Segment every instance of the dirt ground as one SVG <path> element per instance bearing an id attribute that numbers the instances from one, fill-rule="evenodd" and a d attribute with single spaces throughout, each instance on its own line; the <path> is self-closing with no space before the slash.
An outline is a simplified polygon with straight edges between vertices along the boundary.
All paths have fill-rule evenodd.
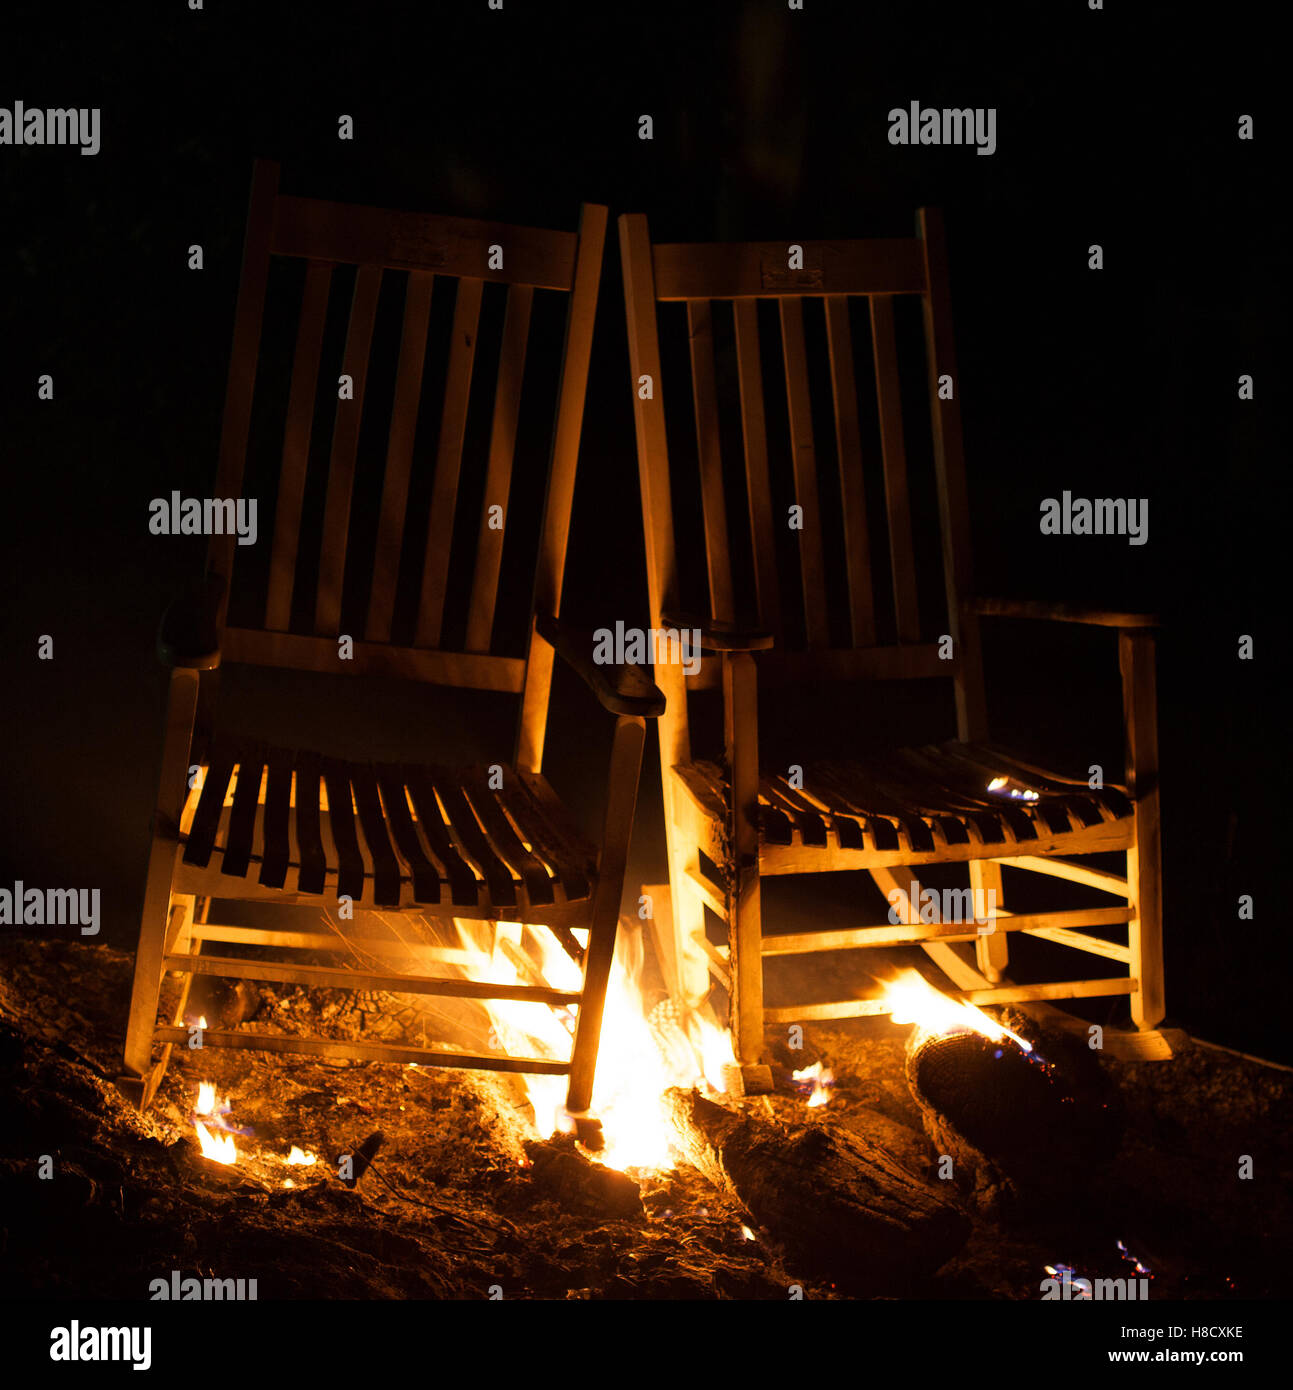
<path id="1" fill-rule="evenodd" d="M 0 983 L 0 1296 L 146 1298 L 150 1281 L 171 1274 L 258 1279 L 258 1298 L 502 1298 L 575 1299 L 768 1299 L 849 1297 L 756 1227 L 738 1201 L 689 1168 L 631 1174 L 638 1187 L 600 1175 L 563 1143 L 536 1144 L 519 1084 L 501 1075 L 216 1049 L 176 1052 L 153 1109 L 141 1116 L 115 1089 L 133 962 L 107 947 L 8 938 Z M 1079 1193 L 1057 1189 L 1027 1220 L 1004 1227 L 977 1214 L 964 1250 L 917 1288 L 894 1289 L 894 1296 L 936 1299 L 1037 1299 L 1048 1263 L 1090 1278 L 1128 1277 L 1134 1270 L 1117 1242 L 1152 1272 L 1152 1298 L 1220 1299 L 1288 1297 L 1287 1251 L 1293 1231 L 1293 1076 L 1206 1046 L 1190 1046 L 1168 1062 L 1126 1064 L 1101 1056 L 1125 1113 L 1121 1144 Z M 936 1185 L 937 1157 L 903 1076 L 907 1029 L 874 1019 L 805 1027 L 803 1051 L 778 1054 L 778 1092 L 765 1105 L 783 1121 L 851 1128 Z M 385 1017 L 390 1003 L 284 987 L 266 994 L 252 1030 L 354 1026 L 355 1010 Z M 241 1161 L 229 1168 L 200 1157 L 191 1118 L 200 1080 L 233 1102 L 228 1121 L 254 1132 L 237 1138 Z M 817 1060 L 830 1067 L 836 1080 L 829 1105 L 809 1110 L 788 1069 Z M 382 1135 L 372 1163 L 352 1188 L 338 1179 L 336 1160 Z M 292 1144 L 317 1156 L 313 1167 L 286 1164 Z"/>

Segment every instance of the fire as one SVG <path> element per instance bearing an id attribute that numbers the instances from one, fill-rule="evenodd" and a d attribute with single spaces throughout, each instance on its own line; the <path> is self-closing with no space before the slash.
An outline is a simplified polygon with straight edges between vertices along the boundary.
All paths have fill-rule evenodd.
<path id="1" fill-rule="evenodd" d="M 204 1120 L 219 1124 L 220 1120 L 216 1108 L 216 1096 L 214 1083 L 202 1082 L 199 1087 L 199 1095 L 192 1118 L 203 1157 L 225 1165 L 232 1165 L 239 1161 L 233 1134 L 212 1135 Z"/>
<path id="2" fill-rule="evenodd" d="M 996 776 L 987 785 L 988 791 L 996 793 L 1004 793 L 1012 798 L 1027 801 L 1035 801 L 1039 799 L 1039 794 L 1033 790 L 1009 786 L 1010 778 L 1003 776 Z"/>
<path id="3" fill-rule="evenodd" d="M 604 1010 L 592 1114 L 602 1123 L 605 1146 L 596 1158 L 617 1169 L 670 1167 L 673 1129 L 661 1099 L 669 1087 L 699 1085 L 724 1090 L 724 1068 L 736 1065 L 729 1034 L 693 1014 L 684 1024 L 666 1009 L 648 1010 L 640 986 L 642 959 L 640 931 L 630 923 L 619 934 Z M 455 919 L 462 945 L 483 957 L 472 976 L 503 984 L 545 984 L 574 992 L 582 987 L 582 970 L 547 930 L 503 922 L 491 925 Z M 491 1019 L 491 1049 L 518 1055 L 565 1061 L 570 1057 L 577 1010 L 503 1000 L 483 1001 Z M 567 1080 L 564 1076 L 522 1076 L 540 1137 L 574 1127 L 564 1107 Z M 575 929 L 582 946 L 587 933 Z"/>
<path id="4" fill-rule="evenodd" d="M 298 1145 L 293 1145 L 286 1161 L 289 1165 L 312 1166 L 317 1162 L 316 1156 L 311 1152 L 303 1151 Z"/>
<path id="5" fill-rule="evenodd" d="M 799 1085 L 800 1089 L 808 1093 L 806 1103 L 807 1107 L 814 1108 L 826 1105 L 830 1099 L 830 1089 L 835 1083 L 833 1072 L 819 1061 L 806 1068 L 792 1072 L 792 1080 Z"/>
<path id="6" fill-rule="evenodd" d="M 883 997 L 896 1024 L 915 1024 L 922 1033 L 934 1035 L 971 1031 L 993 1041 L 1012 1040 L 1026 1053 L 1032 1053 L 1032 1044 L 998 1023 L 981 1010 L 965 1001 L 954 1000 L 933 987 L 916 970 L 905 970 L 896 979 L 883 984 Z"/>

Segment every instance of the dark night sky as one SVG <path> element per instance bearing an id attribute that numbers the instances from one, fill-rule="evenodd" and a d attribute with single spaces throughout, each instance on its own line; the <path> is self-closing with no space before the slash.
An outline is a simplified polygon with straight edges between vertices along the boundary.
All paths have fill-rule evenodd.
<path id="1" fill-rule="evenodd" d="M 1274 672 L 1281 633 L 1268 598 L 1285 590 L 1288 485 L 1274 458 L 1275 140 L 1257 5 L 1191 15 L 1173 6 L 1023 7 L 825 3 L 596 5 L 449 3 L 333 7 L 209 3 L 202 13 L 167 6 L 10 6 L 0 53 L 0 104 L 101 106 L 103 151 L 0 148 L 0 446 L 5 482 L 3 881 L 103 884 L 108 940 L 130 944 L 142 889 L 165 681 L 151 648 L 157 619 L 178 582 L 201 570 L 200 541 L 147 534 L 147 500 L 169 492 L 210 493 L 251 158 L 280 158 L 286 192 L 559 227 L 573 227 L 581 199 L 648 214 L 657 240 L 908 236 L 917 205 L 942 205 L 948 224 L 978 583 L 982 591 L 1157 609 L 1164 617 L 1159 663 L 1169 1016 L 1208 1038 L 1290 1059 L 1280 1026 L 1286 953 L 1272 789 L 1286 761 Z M 618 260 L 611 237 L 604 272 L 565 607 L 579 619 L 643 621 L 645 589 Z M 987 648 L 990 711 L 996 736 L 1117 746 L 1115 644 L 1075 631 L 996 628 Z M 1151 543 L 1038 536 L 1037 501 L 1066 487 L 1091 496 L 1149 496 Z M 890 147 L 886 112 L 911 102 L 998 108 L 998 152 Z M 551 775 L 592 818 L 604 750 L 582 732 L 594 715 L 561 685 Z M 632 882 L 661 876 L 658 776 L 648 753 Z M 1235 921 L 1238 893 L 1255 895 L 1256 922 Z M 1257 661 L 1236 661 L 1237 635 L 1256 635 Z M 1257 400 L 1236 401 L 1238 373 L 1255 374 Z M 56 660 L 36 662 L 36 636 L 55 634 Z M 190 242 L 207 248 L 203 274 L 184 267 Z M 54 374 L 56 400 L 36 401 L 35 378 Z M 1236 140 L 1238 114 L 1255 116 L 1256 141 Z M 1087 271 L 1089 243 L 1104 244 L 1107 270 Z M 335 139 L 339 113 L 355 117 L 356 140 Z M 636 138 L 641 112 L 654 117 L 654 141 Z"/>

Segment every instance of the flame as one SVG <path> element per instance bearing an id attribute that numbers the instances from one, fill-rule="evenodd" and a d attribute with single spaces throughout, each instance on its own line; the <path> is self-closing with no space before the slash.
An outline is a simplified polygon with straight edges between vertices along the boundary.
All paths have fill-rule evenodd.
<path id="1" fill-rule="evenodd" d="M 316 1156 L 311 1152 L 303 1151 L 298 1145 L 293 1145 L 286 1161 L 289 1165 L 312 1166 L 317 1162 Z"/>
<path id="2" fill-rule="evenodd" d="M 640 985 L 642 961 L 641 931 L 632 923 L 619 932 L 604 1009 L 591 1114 L 601 1121 L 605 1147 L 595 1156 L 608 1167 L 660 1169 L 672 1166 L 673 1125 L 663 1105 L 663 1093 L 671 1087 L 696 1085 L 724 1091 L 724 1069 L 736 1065 L 729 1034 L 694 1014 L 683 1023 L 667 1005 L 648 1010 Z M 471 975 L 501 984 L 537 984 L 578 992 L 582 986 L 582 970 L 549 931 L 509 923 L 495 923 L 492 943 L 490 924 L 454 919 L 463 946 L 483 957 Z M 571 1055 L 578 1006 L 561 1008 L 504 1000 L 483 1001 L 492 1022 L 491 1049 L 514 1055 L 566 1061 Z M 575 1126 L 564 1108 L 567 1077 L 525 1075 L 521 1078 L 535 1114 L 535 1127 L 541 1138 Z M 580 945 L 586 944 L 586 932 L 575 929 Z"/>
<path id="3" fill-rule="evenodd" d="M 1122 1259 L 1131 1263 L 1134 1267 L 1135 1273 L 1153 1277 L 1153 1272 L 1136 1257 L 1128 1248 L 1120 1238 L 1116 1243 Z"/>
<path id="4" fill-rule="evenodd" d="M 239 1160 L 232 1132 L 217 1136 L 211 1133 L 203 1119 L 217 1122 L 215 1087 L 213 1083 L 203 1082 L 199 1086 L 199 1095 L 192 1118 L 203 1157 L 225 1165 L 233 1165 Z"/>
<path id="5" fill-rule="evenodd" d="M 808 1092 L 806 1104 L 809 1109 L 826 1105 L 830 1099 L 830 1089 L 835 1083 L 833 1072 L 819 1061 L 806 1068 L 792 1072 L 792 1080 L 800 1085 L 800 1089 Z"/>
<path id="6" fill-rule="evenodd" d="M 213 1134 L 203 1122 L 207 1120 L 218 1126 L 224 1125 L 221 1115 L 230 1108 L 227 1101 L 219 1110 L 215 1104 L 215 1084 L 211 1081 L 200 1081 L 197 1091 L 197 1104 L 193 1110 L 193 1127 L 196 1131 L 203 1158 L 210 1158 L 213 1163 L 238 1163 L 238 1149 L 234 1143 L 234 1134 Z"/>
<path id="7" fill-rule="evenodd" d="M 1020 787 L 1011 787 L 1009 778 L 1005 776 L 996 776 L 987 784 L 987 788 L 990 792 L 999 793 L 1003 792 L 1014 800 L 1035 801 L 1039 799 L 1039 795 L 1036 791 Z"/>
<path id="8" fill-rule="evenodd" d="M 916 1024 L 920 1032 L 932 1035 L 971 1031 L 993 1041 L 1012 1040 L 1026 1053 L 1032 1053 L 1032 1044 L 998 1023 L 981 1010 L 965 1001 L 955 1000 L 945 995 L 931 985 L 916 970 L 905 970 L 895 979 L 884 984 L 882 994 L 894 1022 L 900 1024 Z"/>

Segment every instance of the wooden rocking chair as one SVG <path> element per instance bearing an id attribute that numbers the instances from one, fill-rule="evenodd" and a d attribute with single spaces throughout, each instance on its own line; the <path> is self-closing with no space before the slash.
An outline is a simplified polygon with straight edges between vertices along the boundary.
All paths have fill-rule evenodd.
<path id="1" fill-rule="evenodd" d="M 922 209 L 914 239 L 786 244 L 651 244 L 645 217 L 619 218 L 652 622 L 658 629 L 700 629 L 702 649 L 720 655 L 726 757 L 694 761 L 688 693 L 716 685 L 716 663 L 656 665 L 656 679 L 668 699 L 659 727 L 670 885 L 645 891 L 670 903 L 671 931 L 659 931 L 671 985 L 685 1007 L 697 1007 L 713 977 L 730 991 L 734 1044 L 748 1087 L 770 1081 L 763 1061 L 765 1023 L 860 1016 L 884 1011 L 875 998 L 766 1010 L 763 1005 L 763 957 L 862 947 L 921 944 L 973 1003 L 1039 1001 L 1128 994 L 1136 1028 L 1148 1034 L 1164 1016 L 1153 618 L 1035 603 L 975 600 L 942 218 Z M 1088 623 L 1118 630 L 1126 732 L 1126 787 L 1092 787 L 1027 764 L 987 742 L 978 620 L 982 614 Z M 958 740 L 788 769 L 760 764 L 757 687 L 952 677 Z M 920 296 L 931 415 L 946 625 L 922 628 L 895 335 L 895 296 Z M 865 869 L 902 914 L 898 924 L 765 937 L 761 927 L 760 876 Z M 875 421 L 888 527 L 889 576 L 874 575 L 850 300 L 857 315 L 869 310 Z M 922 921 L 911 898 L 918 865 L 967 863 L 972 889 L 995 891 L 998 909 L 988 925 Z M 1008 933 L 1020 931 L 1128 967 L 1125 974 L 1015 987 L 1006 978 Z M 1124 899 L 1125 906 L 1011 916 L 1000 909 L 1002 863 L 1089 885 Z M 697 476 L 676 464 L 684 422 L 667 436 L 659 336 L 672 326 L 689 349 Z M 762 375 L 779 338 L 788 438 L 774 439 Z M 798 524 L 787 548 L 785 510 L 775 515 L 770 458 L 779 441 Z M 1128 877 L 1122 878 L 1068 857 L 1126 850 Z M 743 440 L 743 479 L 724 474 L 722 426 Z M 691 532 L 674 508 L 680 485 L 698 500 L 701 518 Z M 728 947 L 716 947 L 705 935 L 705 908 L 727 923 Z M 683 534 L 705 537 L 703 559 L 678 555 L 675 521 Z M 833 412 L 834 444 L 823 449 L 820 470 L 813 426 Z M 1124 1034 L 1132 1055 L 1162 1055 L 1161 1039 Z M 1127 945 L 1079 929 L 1126 924 Z M 839 528 L 827 527 L 818 497 L 838 499 Z M 833 571 L 825 557 L 833 530 L 842 532 L 843 552 Z M 682 575 L 708 594 L 691 598 L 701 617 L 688 616 Z M 724 367 L 733 361 L 730 414 L 722 416 Z M 817 359 L 809 354 L 806 323 L 825 341 Z M 973 966 L 955 943 L 974 942 Z M 743 488 L 744 498 L 729 510 L 727 495 Z"/>
<path id="2" fill-rule="evenodd" d="M 171 607 L 158 642 L 171 673 L 162 766 L 125 1048 L 124 1089 L 148 1105 L 175 1044 L 187 1040 L 183 1002 L 194 974 L 459 998 L 519 1000 L 578 1010 L 570 1061 L 207 1028 L 203 1045 L 569 1076 L 570 1111 L 589 1108 L 647 719 L 662 712 L 663 698 L 639 668 L 593 665 L 591 639 L 574 640 L 558 619 L 607 210 L 585 204 L 577 234 L 396 212 L 279 195 L 277 164 L 255 165 L 220 445 L 216 498 L 243 496 L 255 406 L 275 393 L 261 343 L 272 257 L 305 262 L 286 408 L 267 437 L 277 484 L 269 562 L 243 610 L 260 621 L 234 627 L 228 620 L 236 536 L 212 535 L 203 592 Z M 218 736 L 206 748 L 198 690 L 224 661 L 348 675 L 366 673 L 517 695 L 520 708 L 515 757 L 470 770 L 366 762 Z M 285 908 L 347 898 L 357 908 L 514 923 L 554 935 L 582 968 L 582 989 L 554 988 L 529 967 L 518 984 L 300 963 L 302 950 L 338 949 L 328 932 L 221 925 L 209 913 L 212 899 L 250 900 Z M 554 652 L 566 658 L 616 719 L 600 853 L 575 830 L 541 773 Z M 511 511 L 522 380 L 536 292 L 569 296 L 552 437 L 529 452 L 540 475 Z M 316 392 L 333 272 L 354 277 L 327 469 L 317 574 L 300 562 Z M 433 293 L 453 300 L 429 501 L 417 609 L 404 614 L 410 640 L 395 642 L 401 548 L 418 544 L 411 500 L 424 450 L 415 449 L 418 409 L 432 375 Z M 487 458 L 474 481 L 480 509 L 454 542 L 468 409 L 483 297 L 505 295 Z M 394 367 L 379 508 L 354 509 L 364 395 L 380 406 L 373 335 L 383 280 L 403 297 L 399 348 L 385 359 Z M 502 517 L 510 550 L 529 517 L 537 571 L 513 630 L 524 656 L 491 651 L 504 585 Z M 180 1008 L 169 1024 L 158 1026 L 159 989 L 166 970 L 185 976 Z M 205 941 L 274 949 L 277 959 L 202 955 Z M 427 947 L 422 958 L 465 964 L 462 951 Z M 355 562 L 356 536 L 367 527 L 372 565 Z M 471 586 L 451 584 L 451 555 L 460 555 Z M 466 636 L 446 651 L 448 633 Z"/>

